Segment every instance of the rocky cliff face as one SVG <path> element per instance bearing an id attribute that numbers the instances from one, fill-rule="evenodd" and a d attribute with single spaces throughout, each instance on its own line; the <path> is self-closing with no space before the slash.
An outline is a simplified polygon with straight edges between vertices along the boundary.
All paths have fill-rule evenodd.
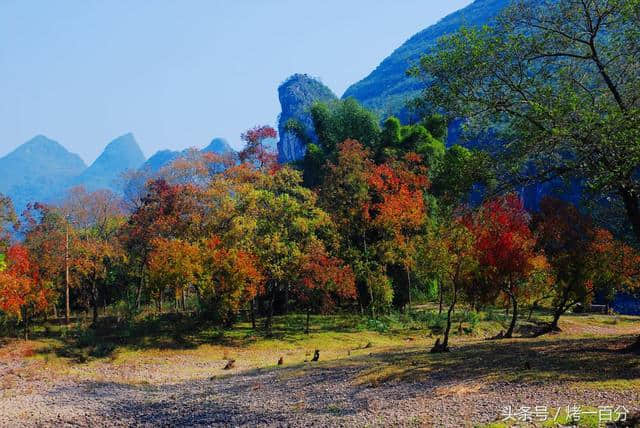
<path id="1" fill-rule="evenodd" d="M 296 74 L 287 79 L 278 89 L 282 113 L 280 114 L 278 127 L 280 139 L 277 145 L 280 162 L 292 162 L 303 158 L 306 150 L 305 144 L 295 133 L 286 130 L 286 124 L 291 119 L 298 121 L 302 126 L 305 133 L 314 139 L 315 135 L 309 109 L 316 102 L 328 102 L 338 99 L 331 90 L 317 80 L 305 74 Z"/>

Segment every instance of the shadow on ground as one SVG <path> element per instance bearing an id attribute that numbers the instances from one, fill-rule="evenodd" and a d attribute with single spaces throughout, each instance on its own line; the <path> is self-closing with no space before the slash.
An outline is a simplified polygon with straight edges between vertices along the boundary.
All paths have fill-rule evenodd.
<path id="1" fill-rule="evenodd" d="M 573 382 L 597 383 L 607 381 L 631 381 L 640 378 L 640 357 L 617 352 L 635 337 L 630 335 L 625 337 L 579 339 L 555 337 L 546 339 L 479 342 L 457 346 L 450 353 L 434 355 L 425 350 L 412 350 L 392 352 L 372 352 L 339 360 L 241 372 L 224 376 L 166 385 L 133 385 L 105 382 L 82 382 L 78 385 L 59 387 L 50 392 L 51 396 L 68 398 L 78 394 L 85 400 L 98 403 L 105 415 L 114 414 L 137 424 L 188 425 L 285 425 L 328 424 L 329 418 L 338 418 L 343 425 L 350 425 L 356 416 L 377 413 L 368 407 L 378 399 L 383 400 L 387 409 L 403 405 L 416 406 L 411 400 L 417 396 L 426 397 L 422 405 L 436 407 L 444 403 L 456 412 L 463 412 L 465 408 L 482 400 L 480 412 L 489 412 L 491 417 L 498 415 L 501 400 L 531 400 L 548 391 L 554 401 L 569 404 L 573 399 L 582 403 L 594 399 L 587 389 L 571 389 Z M 475 382 L 482 387 L 461 398 L 444 400 L 438 391 L 443 386 L 468 385 Z M 617 394 L 637 404 L 640 392 L 636 388 Z"/>

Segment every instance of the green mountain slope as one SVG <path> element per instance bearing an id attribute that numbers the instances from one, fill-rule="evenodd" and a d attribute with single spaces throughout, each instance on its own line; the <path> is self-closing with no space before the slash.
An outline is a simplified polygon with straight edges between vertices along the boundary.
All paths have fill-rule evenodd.
<path id="1" fill-rule="evenodd" d="M 406 103 L 416 96 L 421 87 L 420 82 L 406 75 L 407 69 L 416 64 L 422 56 L 432 48 L 440 37 L 454 32 L 464 25 L 471 26 L 488 24 L 509 4 L 511 0 L 476 0 L 467 7 L 447 16 L 437 23 L 416 34 L 396 50 L 388 57 L 367 77 L 348 88 L 342 98 L 354 97 L 366 107 L 375 111 L 383 118 L 392 114 L 399 115 L 405 107 Z"/>

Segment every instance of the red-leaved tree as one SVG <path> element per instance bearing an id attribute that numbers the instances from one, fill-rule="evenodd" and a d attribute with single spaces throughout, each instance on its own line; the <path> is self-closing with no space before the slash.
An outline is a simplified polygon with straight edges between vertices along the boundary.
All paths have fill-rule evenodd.
<path id="1" fill-rule="evenodd" d="M 274 152 L 269 150 L 264 144 L 265 140 L 277 138 L 277 131 L 269 125 L 257 126 L 247 131 L 240 136 L 245 145 L 243 149 L 239 154 L 240 162 L 252 162 L 259 168 L 271 168 L 277 164 L 277 156 Z"/>
<path id="2" fill-rule="evenodd" d="M 467 218 L 466 222 L 474 235 L 478 261 L 483 275 L 509 299 L 513 310 L 511 322 L 504 337 L 511 338 L 516 325 L 520 299 L 526 296 L 531 290 L 530 276 L 537 270 L 546 268 L 546 263 L 542 254 L 536 250 L 536 239 L 530 227 L 530 217 L 524 208 L 522 200 L 516 195 L 512 194 L 485 202 L 475 213 Z"/>
<path id="3" fill-rule="evenodd" d="M 28 251 L 24 246 L 17 244 L 8 249 L 6 267 L 0 274 L 0 310 L 22 321 L 24 329 L 24 338 L 28 340 L 28 328 L 30 318 L 39 312 L 46 310 L 50 293 L 48 288 L 39 281 L 37 266 L 32 262 Z"/>

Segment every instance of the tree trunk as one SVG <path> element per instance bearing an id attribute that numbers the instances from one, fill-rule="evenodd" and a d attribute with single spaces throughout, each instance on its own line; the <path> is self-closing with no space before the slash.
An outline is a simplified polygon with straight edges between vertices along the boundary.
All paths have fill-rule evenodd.
<path id="1" fill-rule="evenodd" d="M 442 281 L 438 281 L 439 299 L 439 310 L 438 315 L 441 315 L 443 310 L 443 294 Z"/>
<path id="2" fill-rule="evenodd" d="M 454 308 L 457 302 L 457 297 L 458 289 L 456 285 L 454 285 L 454 294 L 453 299 L 449 307 L 447 314 L 447 325 L 444 334 L 443 341 L 444 342 L 440 343 L 439 337 L 430 352 L 433 353 L 441 353 L 449 351 L 448 342 L 452 323 L 451 319 Z"/>
<path id="3" fill-rule="evenodd" d="M 631 223 L 633 230 L 637 240 L 640 241 L 640 196 L 633 195 L 633 192 L 625 188 L 621 188 L 619 193 L 624 203 L 626 212 L 629 219 Z"/>
<path id="4" fill-rule="evenodd" d="M 24 340 L 27 341 L 28 339 L 28 328 L 29 328 L 28 324 L 29 320 L 27 308 L 23 307 L 22 311 L 23 321 L 23 332 Z"/>
<path id="5" fill-rule="evenodd" d="M 554 312 L 553 318 L 550 324 L 535 335 L 540 336 L 548 333 L 556 331 L 560 331 L 559 324 L 559 320 L 562 315 L 571 307 L 577 303 L 568 304 L 571 288 L 570 284 L 566 284 L 564 289 L 560 303 L 555 307 Z"/>
<path id="6" fill-rule="evenodd" d="M 288 284 L 285 288 L 285 305 L 284 310 L 285 314 L 288 314 L 289 312 L 289 286 Z"/>
<path id="7" fill-rule="evenodd" d="M 269 338 L 273 335 L 272 323 L 273 325 L 273 318 L 274 306 L 277 283 L 275 283 L 271 291 L 271 295 L 269 299 L 269 303 L 267 320 L 266 325 L 266 333 Z"/>
<path id="8" fill-rule="evenodd" d="M 93 312 L 92 323 L 93 327 L 96 327 L 98 322 L 98 292 L 95 283 L 92 286 L 92 306 Z"/>
<path id="9" fill-rule="evenodd" d="M 370 307 L 371 317 L 375 319 L 376 317 L 375 307 L 373 293 L 373 292 L 371 287 L 369 283 L 368 285 L 370 297 Z"/>
<path id="10" fill-rule="evenodd" d="M 140 270 L 140 280 L 137 288 L 136 303 L 136 307 L 138 311 L 141 309 L 141 300 L 142 292 L 144 284 L 144 264 L 143 264 Z"/>
<path id="11" fill-rule="evenodd" d="M 640 196 L 636 196 L 629 190 L 623 187 L 619 192 L 623 200 L 628 217 L 632 225 L 633 230 L 637 240 L 640 241 Z M 640 336 L 638 336 L 637 341 L 628 350 L 638 353 L 640 353 Z"/>
<path id="12" fill-rule="evenodd" d="M 510 325 L 504 337 L 507 338 L 511 338 L 513 335 L 514 330 L 516 325 L 518 313 L 518 307 L 517 300 L 514 293 L 508 292 L 509 296 L 511 300 L 513 309 L 512 317 Z"/>
<path id="13" fill-rule="evenodd" d="M 408 295 L 408 306 L 410 310 L 412 305 L 411 294 L 411 280 L 410 269 L 407 268 L 406 270 L 407 276 L 407 283 L 408 291 L 407 289 Z"/>
<path id="14" fill-rule="evenodd" d="M 565 311 L 564 309 L 562 310 L 557 310 L 555 311 L 553 319 L 549 326 L 549 332 L 554 331 L 559 331 L 559 327 L 558 323 L 561 316 Z"/>
<path id="15" fill-rule="evenodd" d="M 445 351 L 448 350 L 448 344 L 449 336 L 451 328 L 451 317 L 455 306 L 457 302 L 457 294 L 458 290 L 456 285 L 454 292 L 454 297 L 447 314 L 447 324 L 444 335 L 442 346 Z"/>
<path id="16" fill-rule="evenodd" d="M 66 230 L 65 255 L 65 301 L 66 305 L 65 316 L 65 324 L 69 325 L 70 319 L 70 289 L 69 256 L 69 229 L 68 220 L 67 218 Z"/>
<path id="17" fill-rule="evenodd" d="M 252 298 L 250 304 L 250 313 L 251 317 L 252 327 L 255 331 L 256 328 L 256 324 L 255 309 L 255 298 Z"/>
<path id="18" fill-rule="evenodd" d="M 375 319 L 375 308 L 373 292 L 372 288 L 368 279 L 367 278 L 366 283 L 369 294 L 370 300 L 369 304 L 370 304 L 371 317 Z M 364 252 L 366 259 L 368 259 L 368 253 L 366 235 L 366 231 L 364 228 L 362 231 L 362 236 Z"/>

